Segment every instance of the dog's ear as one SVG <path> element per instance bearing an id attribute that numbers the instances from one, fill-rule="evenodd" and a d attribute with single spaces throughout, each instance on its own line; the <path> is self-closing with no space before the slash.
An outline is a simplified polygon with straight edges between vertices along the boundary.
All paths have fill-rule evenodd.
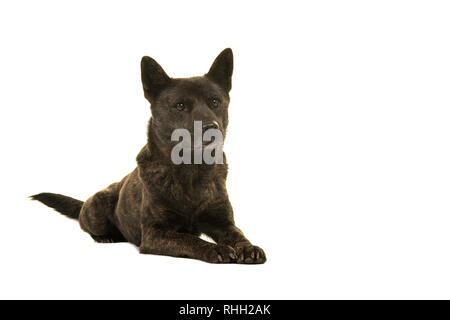
<path id="1" fill-rule="evenodd" d="M 167 75 L 163 69 L 155 60 L 148 56 L 144 56 L 141 61 L 141 76 L 145 97 L 151 104 L 161 92 L 164 89 L 170 84 L 171 78 Z"/>
<path id="2" fill-rule="evenodd" d="M 233 54 L 232 49 L 228 48 L 223 50 L 215 60 L 206 76 L 221 86 L 225 91 L 230 92 L 232 84 L 233 62 Z"/>

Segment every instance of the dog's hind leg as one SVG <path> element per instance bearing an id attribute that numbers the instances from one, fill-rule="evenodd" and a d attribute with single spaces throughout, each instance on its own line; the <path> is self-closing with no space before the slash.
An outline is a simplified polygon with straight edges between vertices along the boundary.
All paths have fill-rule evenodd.
<path id="1" fill-rule="evenodd" d="M 127 241 L 113 222 L 113 217 L 116 204 L 118 199 L 119 187 L 118 183 L 116 183 L 103 190 L 96 193 L 85 202 L 80 213 L 79 221 L 81 229 L 90 234 L 93 239 L 98 242 L 108 243 L 117 242 L 123 242 Z"/>

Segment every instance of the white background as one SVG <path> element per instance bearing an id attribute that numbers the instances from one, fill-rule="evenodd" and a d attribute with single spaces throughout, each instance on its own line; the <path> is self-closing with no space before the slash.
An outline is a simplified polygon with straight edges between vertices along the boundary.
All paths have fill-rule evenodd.
<path id="1" fill-rule="evenodd" d="M 450 298 L 450 148 L 450 6 L 446 1 L 285 1 L 267 2 L 159 1 L 5 1 L 0 4 L 0 83 L 1 129 L 0 298 L 37 298 L 264 299 L 367 298 Z M 141 88 L 139 63 L 143 54 L 153 56 L 172 77 L 187 77 L 206 73 L 215 57 L 226 47 L 234 49 L 235 65 L 226 150 L 230 166 L 228 187 L 237 223 L 254 243 L 264 248 L 269 259 L 263 266 L 214 265 L 192 260 L 139 254 L 131 244 L 98 244 L 79 229 L 77 223 L 25 198 L 42 191 L 62 193 L 82 200 L 124 176 L 135 167 L 135 157 L 146 141 L 146 124 L 151 112 Z"/>

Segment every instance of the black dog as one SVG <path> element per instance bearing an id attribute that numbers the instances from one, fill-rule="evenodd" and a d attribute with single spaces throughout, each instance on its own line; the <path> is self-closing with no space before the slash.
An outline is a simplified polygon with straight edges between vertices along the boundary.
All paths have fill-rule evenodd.
<path id="1" fill-rule="evenodd" d="M 50 207 L 71 218 L 78 219 L 82 229 L 91 235 L 93 239 L 99 242 L 115 242 L 128 241 L 139 247 L 141 253 L 165 255 L 198 259 L 212 263 L 264 263 L 266 259 L 264 251 L 260 248 L 251 244 L 234 224 L 233 212 L 226 190 L 227 165 L 225 160 L 223 164 L 174 164 L 171 159 L 171 150 L 174 144 L 171 140 L 171 133 L 176 129 L 183 128 L 193 132 L 193 121 L 202 121 L 204 130 L 213 127 L 219 130 L 225 135 L 228 122 L 228 108 L 233 66 L 233 55 L 231 49 L 225 49 L 216 59 L 205 76 L 181 79 L 170 78 L 156 61 L 149 57 L 143 57 L 141 64 L 141 73 L 145 97 L 150 102 L 152 114 L 148 127 L 148 143 L 137 156 L 137 168 L 122 180 L 97 193 L 84 202 L 62 195 L 50 193 L 43 193 L 32 196 L 33 200 L 38 200 Z M 202 233 L 211 237 L 217 244 L 210 243 L 198 238 Z"/>

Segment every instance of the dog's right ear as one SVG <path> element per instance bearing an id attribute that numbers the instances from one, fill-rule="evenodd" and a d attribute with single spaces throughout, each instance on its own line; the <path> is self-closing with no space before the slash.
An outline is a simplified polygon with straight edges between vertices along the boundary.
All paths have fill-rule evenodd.
<path id="1" fill-rule="evenodd" d="M 141 76 L 145 97 L 151 104 L 161 92 L 164 89 L 171 83 L 171 79 L 165 72 L 162 68 L 155 60 L 148 56 L 144 56 L 141 61 Z"/>

